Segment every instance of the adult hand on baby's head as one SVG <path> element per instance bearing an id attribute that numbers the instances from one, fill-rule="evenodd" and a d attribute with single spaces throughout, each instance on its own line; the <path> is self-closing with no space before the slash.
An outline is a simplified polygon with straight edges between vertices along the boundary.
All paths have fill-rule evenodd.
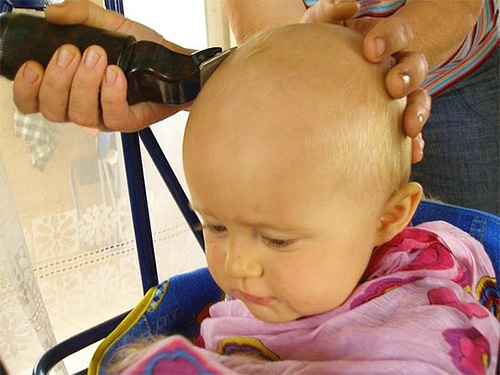
<path id="1" fill-rule="evenodd" d="M 384 18 L 365 17 L 347 20 L 344 25 L 359 32 L 364 35 L 363 50 L 365 56 L 369 61 L 378 62 L 392 55 L 395 59 L 395 64 L 388 72 L 386 78 L 386 87 L 389 94 L 394 98 L 399 98 L 407 96 L 407 106 L 404 113 L 404 129 L 407 135 L 413 139 L 412 156 L 412 163 L 420 162 L 423 157 L 424 142 L 421 133 L 423 127 L 429 116 L 431 107 L 431 99 L 428 93 L 420 87 L 427 75 L 428 65 L 425 56 L 421 53 L 407 51 L 413 39 L 413 32 L 410 25 L 395 16 Z"/>
<path id="2" fill-rule="evenodd" d="M 116 66 L 107 66 L 107 54 L 100 46 L 91 46 L 82 55 L 76 46 L 66 45 L 58 49 L 45 69 L 36 61 L 28 61 L 19 70 L 14 80 L 14 101 L 19 110 L 24 113 L 41 112 L 47 119 L 57 122 L 66 122 L 71 121 L 79 125 L 106 130 L 136 131 L 180 111 L 183 107 L 151 103 L 141 103 L 129 106 L 127 102 L 127 83 L 123 71 Z M 163 38 L 157 33 L 143 25 L 129 20 L 117 13 L 105 10 L 92 2 L 79 0 L 69 0 L 63 3 L 48 7 L 45 12 L 47 20 L 60 24 L 82 24 L 133 35 L 136 39 L 150 40 L 160 43 L 164 42 Z M 177 48 L 182 52 L 180 47 L 173 45 L 168 46 Z"/>
<path id="3" fill-rule="evenodd" d="M 386 78 L 386 87 L 389 94 L 394 98 L 399 98 L 407 96 L 407 105 L 404 115 L 404 127 L 406 134 L 413 139 L 412 160 L 415 164 L 422 159 L 424 144 L 421 132 L 423 127 L 429 116 L 431 105 L 430 97 L 425 90 L 420 88 L 427 74 L 428 66 L 424 55 L 420 53 L 407 51 L 413 39 L 413 33 L 409 24 L 394 16 L 383 18 L 365 17 L 354 19 L 359 7 L 357 0 L 318 0 L 316 4 L 308 9 L 302 18 L 301 22 L 307 23 L 324 22 L 342 24 L 361 33 L 364 37 L 363 53 L 369 61 L 378 62 L 392 55 L 396 61 L 395 65 L 388 72 Z"/>

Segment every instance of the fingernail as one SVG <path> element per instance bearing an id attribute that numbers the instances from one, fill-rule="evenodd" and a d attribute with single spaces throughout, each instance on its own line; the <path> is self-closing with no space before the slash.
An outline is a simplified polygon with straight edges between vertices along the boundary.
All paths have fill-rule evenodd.
<path id="1" fill-rule="evenodd" d="M 400 79 L 401 77 L 402 86 L 401 95 L 405 94 L 409 86 L 410 82 L 410 76 L 406 74 L 401 74 Z"/>
<path id="2" fill-rule="evenodd" d="M 419 162 L 423 160 L 424 153 L 423 150 L 418 150 L 418 153 L 416 162 Z"/>
<path id="3" fill-rule="evenodd" d="M 108 86 L 112 86 L 116 83 L 117 79 L 117 73 L 112 67 L 108 67 L 106 70 L 106 76 L 105 74 L 106 83 Z"/>
<path id="4" fill-rule="evenodd" d="M 89 69 L 93 69 L 95 67 L 101 56 L 100 54 L 93 49 L 90 49 L 85 52 L 84 62 L 85 66 Z"/>
<path id="5" fill-rule="evenodd" d="M 72 52 L 67 49 L 63 48 L 64 49 L 59 50 L 57 58 L 57 64 L 60 68 L 64 69 L 68 67 L 75 56 L 73 52 Z"/>
<path id="6" fill-rule="evenodd" d="M 24 69 L 23 73 L 23 77 L 24 81 L 30 84 L 34 83 L 38 78 L 38 74 L 32 69 L 27 65 Z"/>
<path id="7" fill-rule="evenodd" d="M 375 38 L 374 41 L 375 45 L 375 49 L 376 57 L 381 57 L 384 53 L 386 48 L 385 41 L 381 38 Z"/>
<path id="8" fill-rule="evenodd" d="M 423 114 L 420 113 L 417 115 L 419 123 L 422 124 L 424 120 L 424 118 Z"/>
<path id="9" fill-rule="evenodd" d="M 61 3 L 58 3 L 50 4 L 50 7 L 58 7 L 60 8 L 65 6 L 66 5 L 66 1 L 65 1 Z"/>

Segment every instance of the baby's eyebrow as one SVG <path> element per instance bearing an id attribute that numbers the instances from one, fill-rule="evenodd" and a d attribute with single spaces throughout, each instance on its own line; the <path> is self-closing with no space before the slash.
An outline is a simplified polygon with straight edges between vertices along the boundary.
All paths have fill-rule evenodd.
<path id="1" fill-rule="evenodd" d="M 274 231 L 282 233 L 288 233 L 293 232 L 298 235 L 307 237 L 311 235 L 312 231 L 313 230 L 309 228 L 297 227 L 291 225 L 287 226 L 283 226 L 277 227 L 276 225 L 270 224 L 266 222 L 251 222 L 240 220 L 240 223 L 250 226 L 257 227 L 261 228 L 263 230 Z M 205 212 L 201 209 L 198 208 L 189 201 L 189 208 L 201 216 L 201 220 L 216 220 L 211 214 Z"/>

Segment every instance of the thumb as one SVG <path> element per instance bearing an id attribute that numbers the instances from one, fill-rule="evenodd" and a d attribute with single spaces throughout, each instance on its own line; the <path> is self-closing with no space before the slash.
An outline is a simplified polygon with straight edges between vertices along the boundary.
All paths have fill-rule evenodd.
<path id="1" fill-rule="evenodd" d="M 357 14 L 359 7 L 357 0 L 318 0 L 316 4 L 306 10 L 301 20 L 301 23 L 338 23 L 348 19 L 352 18 Z"/>
<path id="2" fill-rule="evenodd" d="M 48 21 L 55 23 L 67 25 L 78 24 L 83 24 L 108 30 L 117 30 L 124 22 L 124 17 L 120 14 L 116 12 L 107 10 L 92 2 L 79 0 L 66 0 L 65 2 L 58 4 L 51 5 L 45 9 L 45 15 Z"/>

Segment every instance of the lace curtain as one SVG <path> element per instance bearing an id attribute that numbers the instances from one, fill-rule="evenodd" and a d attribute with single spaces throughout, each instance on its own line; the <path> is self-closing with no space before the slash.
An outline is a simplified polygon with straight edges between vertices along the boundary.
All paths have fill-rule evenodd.
<path id="1" fill-rule="evenodd" d="M 132 308 L 142 296 L 119 134 L 94 132 L 71 124 L 57 124 L 48 122 L 39 115 L 24 116 L 16 112 L 12 99 L 12 83 L 1 77 L 0 83 L 0 243 L 0 356 L 11 374 L 29 374 L 37 358 L 51 346 L 83 330 Z M 160 279 L 205 265 L 204 257 L 148 156 L 143 152 L 148 195 Z M 126 15 L 150 26 L 175 43 L 198 49 L 207 47 L 204 3 L 198 0 L 157 2 L 143 1 L 125 1 Z M 153 130 L 183 185 L 181 154 L 182 136 L 187 114 L 182 113 L 153 126 Z M 69 373 L 86 367 L 94 346 L 64 361 Z M 66 369 L 59 367 L 59 372 L 64 373 Z"/>

